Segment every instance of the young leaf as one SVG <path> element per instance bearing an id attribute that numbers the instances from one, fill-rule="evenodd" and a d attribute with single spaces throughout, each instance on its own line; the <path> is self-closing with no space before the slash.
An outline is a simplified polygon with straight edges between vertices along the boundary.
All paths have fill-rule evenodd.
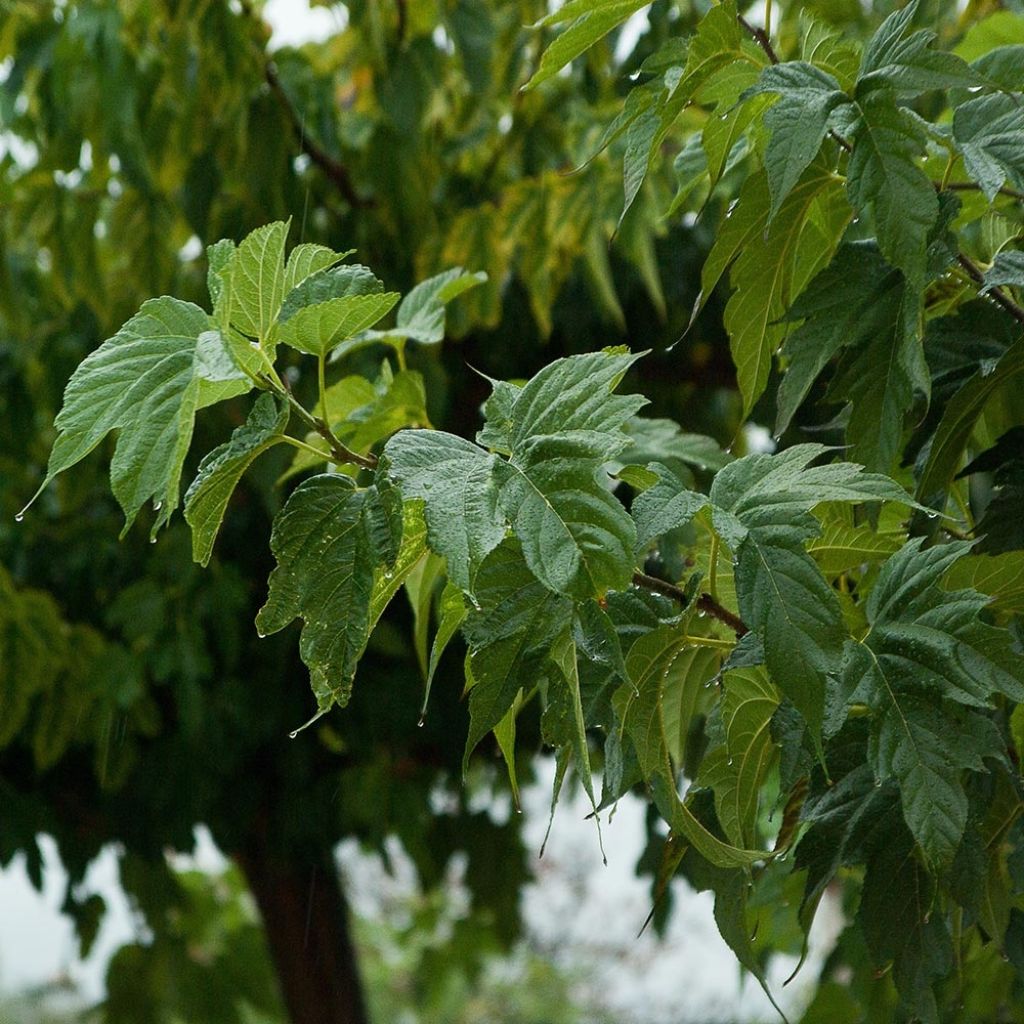
<path id="1" fill-rule="evenodd" d="M 308 278 L 335 265 L 355 251 L 336 252 L 327 247 L 311 243 L 302 243 L 294 247 L 290 253 L 285 267 L 283 289 L 284 297 L 289 296 L 293 289 Z"/>
<path id="2" fill-rule="evenodd" d="M 916 94 L 930 90 L 977 87 L 985 81 L 957 55 L 931 48 L 938 35 L 933 31 L 923 29 L 907 34 L 918 8 L 918 0 L 886 18 L 875 33 L 864 54 L 857 85 L 858 95 L 880 88 L 892 89 L 901 94 Z"/>
<path id="3" fill-rule="evenodd" d="M 285 323 L 301 310 L 332 300 L 384 293 L 383 283 L 366 266 L 356 265 L 333 266 L 311 274 L 299 282 L 287 292 L 278 317 L 280 323 Z"/>
<path id="4" fill-rule="evenodd" d="M 87 456 L 111 430 L 119 431 L 110 471 L 112 491 L 125 513 L 127 531 L 143 504 L 152 498 L 158 513 L 153 532 L 166 523 L 178 504 L 181 471 L 191 441 L 196 410 L 249 390 L 250 382 L 236 378 L 209 380 L 202 375 L 210 363 L 200 359 L 200 338 L 211 328 L 209 315 L 195 305 L 165 296 L 145 302 L 139 312 L 77 367 L 66 388 L 63 406 L 55 421 L 58 435 L 49 459 L 47 475 L 37 494 L 55 477 Z"/>
<path id="5" fill-rule="evenodd" d="M 226 311 L 227 320 L 244 334 L 266 345 L 284 299 L 286 282 L 284 252 L 290 222 L 275 222 L 256 229 L 241 242 L 223 273 L 227 277 L 224 288 L 229 305 Z"/>
<path id="6" fill-rule="evenodd" d="M 300 309 L 279 327 L 279 340 L 301 352 L 322 357 L 344 341 L 357 335 L 382 319 L 399 300 L 399 293 L 389 292 L 353 295 L 333 299 Z"/>
<path id="7" fill-rule="evenodd" d="M 374 338 L 383 340 L 408 338 L 423 344 L 436 344 L 444 340 L 447 304 L 465 292 L 487 281 L 486 272 L 467 273 L 459 266 L 419 283 L 403 299 L 397 310 L 395 327 L 389 330 L 368 332 Z"/>
<path id="8" fill-rule="evenodd" d="M 474 607 L 466 619 L 463 630 L 470 652 L 470 662 L 475 683 L 469 697 L 470 721 L 463 767 L 479 741 L 503 719 L 526 681 L 536 678 L 557 636 L 571 624 L 571 604 L 566 598 L 552 593 L 537 581 L 526 566 L 517 542 L 506 541 L 492 551 L 479 567 L 474 592 L 479 608 Z"/>
<path id="9" fill-rule="evenodd" d="M 402 526 L 401 504 L 391 486 L 356 490 L 350 478 L 339 474 L 323 474 L 304 481 L 292 494 L 274 521 L 270 544 L 278 564 L 270 576 L 268 598 L 257 617 L 257 628 L 262 635 L 279 631 L 299 616 L 305 621 L 300 640 L 300 655 L 310 670 L 313 690 L 320 710 L 347 703 L 357 664 L 364 650 L 370 632 L 370 608 L 376 566 L 393 564 L 399 551 Z"/>
<path id="10" fill-rule="evenodd" d="M 207 565 L 212 554 L 214 542 L 230 498 L 239 480 L 259 455 L 280 442 L 290 417 L 286 403 L 276 401 L 270 394 L 261 394 L 255 403 L 244 425 L 234 431 L 230 440 L 207 454 L 200 463 L 197 474 L 185 495 L 185 517 L 192 530 L 193 559 L 201 565 Z"/>
<path id="11" fill-rule="evenodd" d="M 540 27 L 573 19 L 569 25 L 544 51 L 538 68 L 524 88 L 532 89 L 548 79 L 647 4 L 650 0 L 574 0 L 539 23 Z"/>

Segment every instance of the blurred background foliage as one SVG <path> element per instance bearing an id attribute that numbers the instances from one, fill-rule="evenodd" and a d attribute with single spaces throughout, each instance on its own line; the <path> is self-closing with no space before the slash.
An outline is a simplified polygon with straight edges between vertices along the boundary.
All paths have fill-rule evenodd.
<path id="1" fill-rule="evenodd" d="M 717 298 L 677 350 L 665 351 L 683 333 L 699 289 L 699 270 L 729 189 L 670 208 L 678 182 L 671 158 L 654 168 L 621 225 L 622 181 L 617 153 L 587 163 L 643 60 L 668 37 L 691 29 L 710 4 L 656 0 L 643 33 L 616 32 L 543 88 L 522 93 L 547 39 L 528 27 L 548 10 L 543 0 L 357 0 L 333 6 L 347 27 L 322 43 L 273 49 L 258 0 L 0 0 L 0 866 L 22 852 L 38 885 L 41 861 L 36 835 L 52 834 L 70 874 L 66 903 L 87 952 L 103 913 L 102 900 L 76 898 L 76 884 L 104 844 L 120 843 L 123 884 L 148 925 L 149 941 L 124 948 L 112 961 L 103 1021 L 217 1022 L 576 1021 L 568 979 L 534 956 L 497 971 L 493 958 L 518 936 L 518 890 L 530 875 L 516 817 L 500 822 L 471 802 L 473 792 L 502 786 L 493 749 L 478 757 L 466 788 L 458 778 L 466 715 L 454 679 L 440 679 L 424 729 L 415 727 L 422 685 L 402 608 L 375 633 L 351 705 L 293 742 L 286 735 L 310 716 L 308 688 L 291 633 L 257 642 L 252 624 L 272 561 L 262 543 L 283 493 L 274 483 L 286 466 L 270 457 L 242 484 L 209 570 L 191 565 L 188 532 L 180 521 L 152 548 L 140 528 L 118 541 L 120 521 L 105 481 L 109 445 L 54 485 L 20 524 L 14 515 L 41 480 L 63 388 L 73 368 L 151 296 L 168 293 L 205 304 L 205 245 L 290 216 L 293 239 L 351 248 L 394 290 L 457 263 L 490 276 L 450 310 L 448 345 L 411 352 L 411 365 L 425 376 L 431 422 L 470 434 L 489 386 L 468 367 L 498 378 L 526 377 L 557 356 L 623 342 L 654 353 L 638 367 L 655 413 L 742 448 L 738 400 Z M 331 851 L 345 837 L 377 849 L 396 834 L 415 864 L 422 892 L 403 926 L 357 920 L 351 928 Z M 786 5 L 780 33 L 792 35 L 801 9 L 861 37 L 895 4 L 819 1 Z M 218 877 L 173 872 L 164 851 L 188 851 L 200 822 L 236 865 Z M 965 13 L 935 0 L 920 13 L 949 34 L 1000 4 L 972 0 Z M 466 855 L 467 909 L 452 919 L 440 886 L 453 855 Z M 244 414 L 234 406 L 199 420 L 200 450 L 223 440 Z M 521 747 L 540 749 L 538 722 L 520 718 Z"/>

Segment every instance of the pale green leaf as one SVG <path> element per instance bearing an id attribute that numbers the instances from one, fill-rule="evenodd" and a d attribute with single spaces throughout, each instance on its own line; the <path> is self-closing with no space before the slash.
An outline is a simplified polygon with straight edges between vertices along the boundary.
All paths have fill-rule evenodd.
<path id="1" fill-rule="evenodd" d="M 279 332 L 280 340 L 301 352 L 323 357 L 340 344 L 372 326 L 385 316 L 398 301 L 399 295 L 394 292 L 356 295 L 333 299 L 300 309 L 281 326 Z"/>

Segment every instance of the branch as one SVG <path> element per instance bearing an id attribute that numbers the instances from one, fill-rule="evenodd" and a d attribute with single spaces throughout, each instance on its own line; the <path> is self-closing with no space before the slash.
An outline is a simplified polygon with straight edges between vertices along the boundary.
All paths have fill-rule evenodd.
<path id="1" fill-rule="evenodd" d="M 780 61 L 771 43 L 768 35 L 765 29 L 761 28 L 756 28 L 752 25 L 742 16 L 738 15 L 737 17 L 740 24 L 763 50 L 772 64 L 778 64 Z"/>
<path id="2" fill-rule="evenodd" d="M 278 388 L 268 377 L 263 378 L 270 390 L 287 400 L 291 408 L 309 429 L 319 434 L 328 444 L 331 454 L 337 462 L 354 464 L 373 471 L 378 465 L 378 459 L 371 452 L 364 456 L 350 449 L 339 440 L 325 420 L 308 412 L 296 399 L 285 381 L 283 390 Z"/>
<path id="3" fill-rule="evenodd" d="M 722 606 L 710 594 L 702 593 L 696 598 L 696 608 L 723 623 L 735 632 L 738 639 L 750 631 L 740 618 Z M 686 594 L 680 587 L 639 571 L 633 573 L 633 584 L 678 601 L 684 608 L 690 603 Z"/>
<path id="4" fill-rule="evenodd" d="M 944 185 L 940 182 L 932 182 L 937 191 L 945 190 L 956 191 L 981 191 L 981 186 L 974 182 L 945 183 Z M 1024 192 L 1004 185 L 999 187 L 998 192 L 1000 194 L 1011 197 L 1020 201 L 1024 201 Z"/>
<path id="5" fill-rule="evenodd" d="M 281 82 L 274 64 L 268 61 L 265 67 L 265 78 L 272 91 L 278 99 L 299 141 L 302 152 L 310 158 L 336 187 L 352 208 L 366 208 L 374 205 L 373 200 L 361 197 L 356 190 L 347 167 L 324 149 L 313 139 L 307 135 L 301 118 Z"/>
<path id="6" fill-rule="evenodd" d="M 987 294 L 1015 318 L 1019 323 L 1024 324 L 1024 309 L 997 286 L 987 289 Z M 981 286 L 985 286 L 985 280 L 982 272 L 969 258 L 962 254 L 958 254 L 957 258 L 958 262 L 974 283 Z"/>

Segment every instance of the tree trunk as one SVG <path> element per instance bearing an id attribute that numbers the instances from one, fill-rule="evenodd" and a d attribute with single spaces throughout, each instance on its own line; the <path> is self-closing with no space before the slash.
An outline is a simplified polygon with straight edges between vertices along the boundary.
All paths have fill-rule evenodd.
<path id="1" fill-rule="evenodd" d="M 291 1024 L 369 1024 L 349 922 L 348 908 L 330 852 L 313 860 L 282 859 L 271 854 L 258 842 L 235 856 L 247 879 L 263 919 L 269 950 L 274 964 Z"/>

